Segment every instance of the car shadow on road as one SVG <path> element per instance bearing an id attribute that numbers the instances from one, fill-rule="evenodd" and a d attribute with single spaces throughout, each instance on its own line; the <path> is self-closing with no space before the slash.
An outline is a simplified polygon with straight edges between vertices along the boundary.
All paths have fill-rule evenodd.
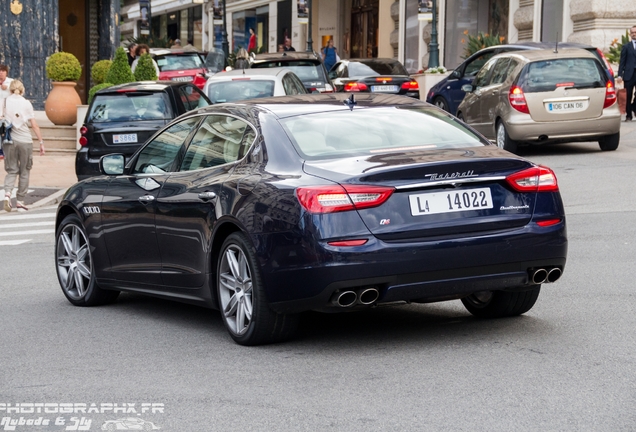
<path id="1" fill-rule="evenodd" d="M 565 155 L 581 155 L 593 153 L 602 153 L 597 142 L 578 142 L 576 143 L 550 144 L 520 146 L 518 149 L 518 155 L 523 157 L 542 156 Z"/>

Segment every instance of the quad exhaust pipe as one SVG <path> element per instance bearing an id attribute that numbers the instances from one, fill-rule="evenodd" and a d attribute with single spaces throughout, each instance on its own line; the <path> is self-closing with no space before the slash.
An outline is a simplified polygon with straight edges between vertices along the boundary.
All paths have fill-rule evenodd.
<path id="1" fill-rule="evenodd" d="M 356 290 L 349 290 L 337 292 L 332 296 L 331 303 L 335 306 L 344 308 L 351 307 L 357 304 L 362 305 L 372 305 L 379 297 L 379 291 L 375 288 L 363 288 Z"/>
<path id="2" fill-rule="evenodd" d="M 556 282 L 560 278 L 562 274 L 562 270 L 556 266 L 552 268 L 545 268 L 531 269 L 529 272 L 531 281 L 535 284 L 550 283 Z"/>

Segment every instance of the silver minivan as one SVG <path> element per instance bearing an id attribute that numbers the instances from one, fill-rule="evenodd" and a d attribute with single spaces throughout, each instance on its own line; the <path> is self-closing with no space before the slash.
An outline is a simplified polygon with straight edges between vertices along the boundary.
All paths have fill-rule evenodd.
<path id="1" fill-rule="evenodd" d="M 519 144 L 537 144 L 582 141 L 598 141 L 602 151 L 617 150 L 620 139 L 620 124 L 621 116 L 617 102 L 616 90 L 611 80 L 596 57 L 583 49 L 563 49 L 557 51 L 551 50 L 519 51 L 500 54 L 489 60 L 478 72 L 472 84 L 463 86 L 467 94 L 458 109 L 458 117 L 490 139 L 495 140 L 498 146 L 515 153 Z"/>

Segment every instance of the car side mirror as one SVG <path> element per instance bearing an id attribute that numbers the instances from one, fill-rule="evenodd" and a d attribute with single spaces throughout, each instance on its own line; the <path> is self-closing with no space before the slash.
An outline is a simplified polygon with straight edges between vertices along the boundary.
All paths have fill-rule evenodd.
<path id="1" fill-rule="evenodd" d="M 106 175 L 122 175 L 124 172 L 125 158 L 123 154 L 110 154 L 102 157 L 99 164 L 101 172 Z"/>
<path id="2" fill-rule="evenodd" d="M 472 93 L 474 89 L 472 84 L 464 84 L 463 86 L 462 84 L 461 90 L 465 92 L 466 93 Z"/>

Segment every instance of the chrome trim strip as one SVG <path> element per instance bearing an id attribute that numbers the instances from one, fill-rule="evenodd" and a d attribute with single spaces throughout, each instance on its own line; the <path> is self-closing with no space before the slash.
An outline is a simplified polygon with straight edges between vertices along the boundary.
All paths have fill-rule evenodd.
<path id="1" fill-rule="evenodd" d="M 506 176 L 495 176 L 493 177 L 480 177 L 476 178 L 456 179 L 451 179 L 440 181 L 436 181 L 424 183 L 412 184 L 400 186 L 396 187 L 397 190 L 405 190 L 421 188 L 426 188 L 447 185 L 451 185 L 467 183 L 476 183 L 492 181 L 496 181 L 505 180 Z"/>

